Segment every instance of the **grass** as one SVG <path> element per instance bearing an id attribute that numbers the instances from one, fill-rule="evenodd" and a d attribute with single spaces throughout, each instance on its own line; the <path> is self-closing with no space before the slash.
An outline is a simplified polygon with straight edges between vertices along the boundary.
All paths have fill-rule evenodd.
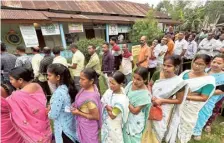
<path id="1" fill-rule="evenodd" d="M 223 116 L 219 116 L 213 124 L 212 126 L 212 130 L 210 134 L 209 132 L 209 134 L 203 131 L 202 136 L 202 140 L 200 141 L 194 141 L 193 139 L 188 143 L 224 143 L 224 126 L 222 126 L 218 123 L 224 122 L 224 118 Z"/>

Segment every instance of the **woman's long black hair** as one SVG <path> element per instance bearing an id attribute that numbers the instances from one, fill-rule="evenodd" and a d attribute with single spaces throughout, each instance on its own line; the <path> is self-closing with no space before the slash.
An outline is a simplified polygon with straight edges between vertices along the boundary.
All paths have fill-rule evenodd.
<path id="1" fill-rule="evenodd" d="M 68 87 L 69 93 L 71 100 L 71 102 L 73 102 L 77 93 L 77 90 L 75 86 L 74 81 L 73 81 L 70 73 L 68 68 L 61 64 L 55 63 L 56 64 L 52 64 L 48 66 L 48 72 L 49 72 L 56 75 L 57 77 L 59 74 L 60 78 L 59 85 L 63 85 L 64 84 Z"/>

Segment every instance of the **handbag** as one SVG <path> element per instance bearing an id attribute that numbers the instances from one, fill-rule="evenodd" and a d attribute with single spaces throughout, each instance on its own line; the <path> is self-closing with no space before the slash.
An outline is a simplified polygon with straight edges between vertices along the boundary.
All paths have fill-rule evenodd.
<path id="1" fill-rule="evenodd" d="M 149 117 L 148 120 L 152 120 L 161 121 L 162 119 L 162 110 L 160 105 L 156 105 L 158 106 L 152 106 L 149 113 Z"/>

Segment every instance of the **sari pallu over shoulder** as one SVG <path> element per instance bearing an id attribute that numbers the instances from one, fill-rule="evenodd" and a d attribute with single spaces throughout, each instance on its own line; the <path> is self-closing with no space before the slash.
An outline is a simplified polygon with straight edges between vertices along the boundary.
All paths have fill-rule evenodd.
<path id="1" fill-rule="evenodd" d="M 86 143 L 90 142 L 94 143 L 98 143 L 98 132 L 102 125 L 102 107 L 100 99 L 100 96 L 97 88 L 95 84 L 94 87 L 94 92 L 87 95 L 82 94 L 85 90 L 83 89 L 82 88 L 76 96 L 75 102 L 71 105 L 74 106 L 76 108 L 80 109 L 80 107 L 84 104 L 88 102 L 93 102 L 97 107 L 99 111 L 100 118 L 97 122 L 97 120 L 90 120 L 85 118 L 81 116 L 75 116 L 77 132 L 79 140 L 82 143 Z M 92 139 L 93 138 L 95 139 Z"/>
<path id="2" fill-rule="evenodd" d="M 193 130 L 196 124 L 198 117 L 199 112 L 204 105 L 205 105 L 208 100 L 205 102 L 192 101 L 186 100 L 180 111 L 181 115 L 180 124 L 178 130 L 178 140 L 182 143 L 186 143 L 190 140 L 193 133 Z M 205 76 L 201 77 L 195 78 L 185 80 L 188 84 L 191 92 L 194 92 L 198 90 L 208 84 L 210 84 L 214 86 L 215 87 L 215 82 L 215 78 L 211 76 Z M 180 75 L 181 79 L 187 73 L 189 73 L 189 70 L 187 70 Z M 211 92 L 209 96 L 210 98 L 213 94 L 215 90 L 215 88 L 214 88 L 212 92 Z"/>
<path id="3" fill-rule="evenodd" d="M 118 93 L 113 93 L 113 91 L 109 89 L 105 92 L 101 100 L 103 105 L 103 123 L 101 131 L 101 142 L 104 143 L 111 142 L 122 143 L 124 142 L 123 139 L 122 129 L 128 118 L 129 108 L 128 109 L 129 104 L 129 100 L 127 96 L 126 96 L 123 87 L 122 89 L 122 93 L 116 94 Z M 110 118 L 106 109 L 106 105 L 108 105 L 112 107 L 113 108 L 118 108 L 121 112 L 117 115 L 115 119 L 112 119 Z"/>
<path id="4" fill-rule="evenodd" d="M 125 92 L 129 99 L 130 104 L 131 104 L 135 107 L 140 106 L 144 106 L 140 112 L 136 115 L 135 115 L 130 112 L 129 113 L 128 119 L 123 129 L 124 142 L 126 143 L 130 142 L 135 143 L 141 142 L 141 140 L 142 134 L 146 124 L 149 114 L 149 110 L 151 106 L 151 99 L 149 91 L 147 90 L 141 89 L 143 90 L 133 90 L 131 89 L 132 85 L 132 82 L 130 82 L 127 86 L 126 85 Z"/>
<path id="5" fill-rule="evenodd" d="M 142 139 L 142 143 L 146 142 L 149 143 L 154 143 L 158 142 L 158 143 L 165 139 L 167 143 L 175 143 L 177 135 L 177 132 L 180 121 L 180 108 L 183 104 L 186 98 L 188 91 L 188 87 L 186 82 L 181 78 L 177 76 L 174 77 L 169 79 L 162 79 L 156 80 L 152 88 L 152 93 L 154 97 L 159 98 L 167 99 L 173 97 L 174 99 L 176 93 L 184 88 L 184 98 L 181 104 L 176 105 L 172 104 L 165 104 L 161 105 L 161 106 L 163 113 L 163 119 L 160 121 L 155 121 L 153 120 L 148 122 L 147 124 L 149 124 L 144 132 L 143 138 Z M 165 88 L 167 84 L 168 86 L 169 84 L 169 88 Z"/>
<path id="6" fill-rule="evenodd" d="M 22 136 L 26 143 L 38 143 L 36 142 L 50 143 L 52 138 L 52 134 L 50 125 L 50 121 L 47 116 L 46 109 L 46 105 L 47 101 L 42 89 L 39 89 L 39 90 L 32 94 L 22 91 L 19 90 L 12 93 L 12 95 L 7 98 L 7 102 L 9 103 L 11 111 L 11 116 L 13 124 L 20 135 Z"/>
<path id="7" fill-rule="evenodd" d="M 199 115 L 195 128 L 194 126 L 194 131 L 193 135 L 198 136 L 200 136 L 202 132 L 203 128 L 211 115 L 212 115 L 213 111 L 214 108 L 216 103 L 221 100 L 224 96 L 224 94 L 222 95 L 213 95 L 209 98 L 207 102 L 200 111 L 199 114 Z M 216 86 L 224 85 L 224 73 L 215 73 L 217 74 L 212 74 L 210 75 L 214 77 L 216 82 Z"/>

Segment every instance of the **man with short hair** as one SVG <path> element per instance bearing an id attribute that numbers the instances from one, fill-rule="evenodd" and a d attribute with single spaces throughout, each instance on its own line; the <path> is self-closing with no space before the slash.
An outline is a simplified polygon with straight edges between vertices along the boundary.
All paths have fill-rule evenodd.
<path id="1" fill-rule="evenodd" d="M 156 46 L 154 52 L 154 56 L 156 57 L 157 65 L 158 68 L 161 68 L 163 64 L 164 58 L 168 48 L 167 43 L 167 38 L 162 38 L 161 43 Z"/>
<path id="2" fill-rule="evenodd" d="M 105 42 L 102 46 L 102 50 L 104 54 L 103 53 L 102 63 L 102 67 L 101 69 L 103 73 L 109 75 L 107 76 L 111 76 L 114 70 L 114 58 L 112 54 L 109 49 L 109 43 Z"/>
<path id="3" fill-rule="evenodd" d="M 2 41 L 1 46 L 1 52 L 0 50 L 1 58 L 1 82 L 7 82 L 5 81 L 9 82 L 9 73 L 15 66 L 16 61 L 17 57 L 14 55 L 7 52 L 7 48 L 5 44 Z"/>
<path id="4" fill-rule="evenodd" d="M 38 77 L 39 81 L 39 82 L 44 91 L 46 95 L 51 95 L 52 93 L 52 92 L 48 84 L 47 73 L 47 69 L 50 64 L 52 64 L 54 58 L 55 57 L 51 56 L 51 49 L 48 47 L 44 47 L 43 50 L 44 54 L 45 54 L 43 59 L 41 60 L 40 65 L 40 70 L 39 68 L 40 76 Z"/>
<path id="5" fill-rule="evenodd" d="M 168 48 L 165 56 L 167 56 L 165 57 L 173 55 L 174 47 L 174 41 L 172 40 L 172 36 L 169 34 L 168 34 L 163 37 L 167 38 L 167 42 L 168 40 L 167 44 Z"/>
<path id="6" fill-rule="evenodd" d="M 40 55 L 40 49 L 37 45 L 37 47 L 33 47 L 31 48 L 32 52 L 34 55 L 32 58 L 31 64 L 32 64 L 33 71 L 34 75 L 34 79 L 38 79 L 39 75 L 40 75 L 39 71 L 40 67 L 40 63 L 43 58 L 44 57 Z"/>
<path id="7" fill-rule="evenodd" d="M 151 80 L 152 76 L 156 70 L 157 66 L 157 62 L 155 54 L 156 50 L 155 52 L 155 48 L 158 44 L 158 40 L 156 39 L 154 40 L 153 40 L 152 44 L 149 48 L 149 55 L 150 53 L 149 57 L 148 70 L 150 74 L 150 78 Z"/>
<path id="8" fill-rule="evenodd" d="M 128 48 L 128 44 L 126 43 L 122 45 L 123 54 L 121 66 L 122 72 L 125 76 L 126 80 L 125 81 L 125 85 L 127 85 L 132 79 L 132 70 L 134 67 L 133 57 L 131 53 L 129 52 Z"/>
<path id="9" fill-rule="evenodd" d="M 189 69 L 191 69 L 191 62 L 195 56 L 197 52 L 197 44 L 194 39 L 195 39 L 195 34 L 191 34 L 188 39 L 188 47 L 184 56 L 183 69 L 183 71 Z"/>
<path id="10" fill-rule="evenodd" d="M 112 46 L 112 54 L 114 57 L 114 66 L 115 70 L 119 70 L 121 64 L 122 56 L 120 47 L 116 44 L 117 39 L 115 38 L 117 37 L 113 37 L 110 39 L 110 43 Z"/>
<path id="11" fill-rule="evenodd" d="M 182 57 L 184 56 L 187 49 L 188 45 L 187 41 L 184 39 L 184 33 L 183 32 L 179 32 L 178 36 L 178 40 L 175 41 L 174 48 L 174 52 L 173 53 L 174 55 L 178 55 Z"/>
<path id="12" fill-rule="evenodd" d="M 86 64 L 86 68 L 91 68 L 95 70 L 98 75 L 98 76 L 99 77 L 101 73 L 101 69 L 100 62 L 99 58 L 96 52 L 96 49 L 95 45 L 89 45 L 88 47 L 88 51 L 89 55 L 91 55 L 90 59 L 87 65 Z M 100 90 L 99 83 L 99 81 L 97 77 L 96 85 L 97 84 L 99 90 Z"/>
<path id="13" fill-rule="evenodd" d="M 73 44 L 70 45 L 70 50 L 72 51 L 73 55 L 72 60 L 72 64 L 67 67 L 71 68 L 72 74 L 74 77 L 74 78 L 75 85 L 78 91 L 79 90 L 81 89 L 79 82 L 80 78 L 80 74 L 81 72 L 84 68 L 85 58 L 82 52 L 79 50 L 77 45 L 73 43 Z"/>
<path id="14" fill-rule="evenodd" d="M 217 46 L 215 50 L 214 48 L 213 55 L 214 56 L 215 56 L 221 53 L 224 53 L 224 33 L 220 35 L 218 40 L 217 41 Z"/>
<path id="15" fill-rule="evenodd" d="M 166 35 L 169 34 L 170 35 L 172 40 L 176 39 L 175 38 L 174 28 L 171 26 L 169 26 L 168 30 L 166 34 Z"/>
<path id="16" fill-rule="evenodd" d="M 214 37 L 213 33 L 208 33 L 208 37 L 203 39 L 200 43 L 198 47 L 198 54 L 205 54 L 210 56 L 213 57 L 213 51 L 217 49 L 218 46 L 217 41 L 212 37 Z"/>
<path id="17" fill-rule="evenodd" d="M 136 64 L 139 68 L 139 66 L 142 67 L 148 68 L 148 62 L 149 52 L 149 48 L 147 44 L 147 38 L 146 36 L 142 36 L 140 39 L 141 48 L 140 51 L 138 58 L 138 62 Z"/>
<path id="18" fill-rule="evenodd" d="M 66 67 L 68 67 L 68 64 L 66 58 L 62 57 L 60 54 L 60 53 L 62 49 L 62 48 L 58 46 L 54 48 L 53 49 L 53 53 L 55 56 L 53 62 L 54 63 L 58 63 L 64 65 Z"/>
<path id="19" fill-rule="evenodd" d="M 15 66 L 16 67 L 22 66 L 23 67 L 27 69 L 32 70 L 32 66 L 31 61 L 32 60 L 31 57 L 26 54 L 26 50 L 24 46 L 17 46 L 16 51 L 16 52 L 19 56 L 16 61 Z"/>

